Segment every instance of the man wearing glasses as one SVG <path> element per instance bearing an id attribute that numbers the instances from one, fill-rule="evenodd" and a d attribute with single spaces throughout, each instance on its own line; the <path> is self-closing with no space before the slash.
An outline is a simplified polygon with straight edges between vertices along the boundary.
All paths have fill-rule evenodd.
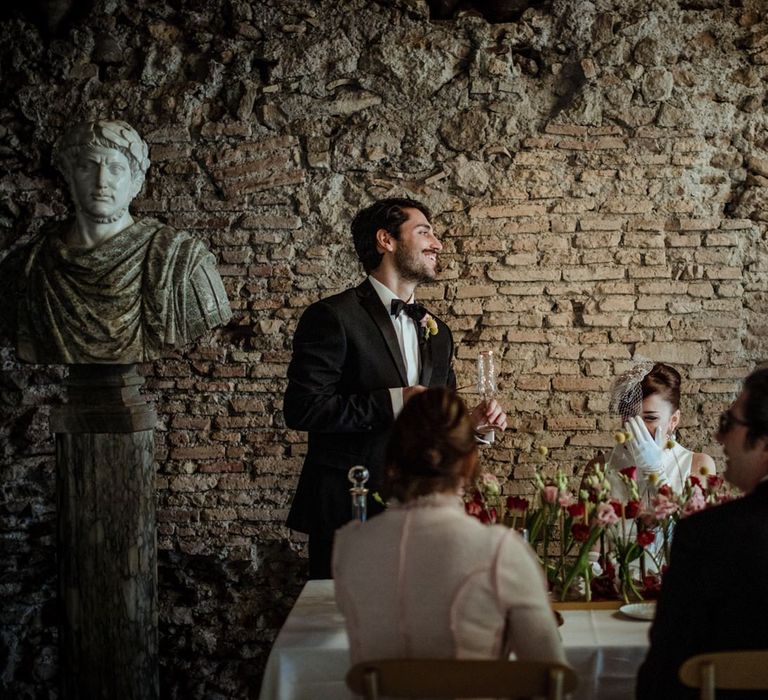
<path id="1" fill-rule="evenodd" d="M 698 691 L 684 688 L 677 678 L 678 667 L 690 656 L 706 652 L 768 648 L 768 493 L 768 367 L 754 371 L 746 380 L 741 393 L 731 407 L 722 414 L 716 438 L 722 446 L 726 462 L 724 478 L 744 492 L 743 497 L 681 520 L 675 531 L 670 566 L 665 575 L 662 590 L 650 636 L 651 645 L 646 659 L 638 674 L 637 699 L 698 697 Z M 718 698 L 731 697 L 727 692 L 718 692 Z"/>

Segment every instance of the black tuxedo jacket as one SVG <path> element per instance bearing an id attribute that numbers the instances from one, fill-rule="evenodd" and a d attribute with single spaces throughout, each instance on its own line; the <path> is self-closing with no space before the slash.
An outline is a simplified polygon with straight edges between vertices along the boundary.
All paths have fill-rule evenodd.
<path id="1" fill-rule="evenodd" d="M 637 696 L 639 700 L 663 698 L 698 698 L 698 693 L 684 687 L 677 679 L 677 671 L 684 660 L 698 653 L 744 649 L 768 649 L 768 482 L 762 482 L 755 491 L 744 497 L 693 515 L 677 524 L 673 539 L 670 567 L 665 576 L 655 619 L 650 632 L 651 647 L 638 675 Z M 760 694 L 717 691 L 717 698 L 767 697 L 765 691 Z"/>
<path id="2" fill-rule="evenodd" d="M 333 532 L 352 517 L 347 472 L 353 465 L 365 465 L 370 473 L 369 488 L 371 493 L 381 487 L 386 443 L 394 420 L 389 388 L 408 386 L 405 365 L 391 318 L 370 282 L 366 280 L 359 286 L 313 304 L 303 313 L 295 333 L 283 409 L 287 427 L 308 432 L 308 449 L 287 522 L 291 529 L 311 534 L 332 536 Z M 419 329 L 421 365 L 420 383 L 427 386 L 456 385 L 452 368 L 453 342 L 449 328 L 437 318 L 438 333 L 426 339 Z M 369 515 L 380 510 L 369 497 Z"/>

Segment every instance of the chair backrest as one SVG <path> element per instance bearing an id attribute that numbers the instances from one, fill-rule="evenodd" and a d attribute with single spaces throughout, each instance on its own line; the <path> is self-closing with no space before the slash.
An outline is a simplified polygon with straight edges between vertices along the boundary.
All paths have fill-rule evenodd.
<path id="1" fill-rule="evenodd" d="M 708 653 L 696 655 L 686 660 L 681 666 L 678 674 L 681 681 L 686 686 L 700 689 L 700 699 L 705 700 L 715 700 L 715 689 L 732 690 L 768 690 L 768 650 L 742 650 L 734 651 Z"/>
<path id="2" fill-rule="evenodd" d="M 466 698 L 475 697 L 516 698 L 536 695 L 558 700 L 576 688 L 578 679 L 574 670 L 562 664 L 529 661 L 485 660 L 421 659 L 384 659 L 358 663 L 350 669 L 346 677 L 347 684 L 352 691 L 363 696 L 368 700 L 377 700 L 382 696 L 396 697 L 443 698 Z"/>

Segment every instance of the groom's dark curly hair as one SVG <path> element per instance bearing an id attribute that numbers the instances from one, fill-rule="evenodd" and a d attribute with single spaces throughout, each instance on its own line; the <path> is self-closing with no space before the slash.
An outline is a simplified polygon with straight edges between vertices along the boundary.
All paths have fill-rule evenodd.
<path id="1" fill-rule="evenodd" d="M 380 229 L 385 229 L 397 240 L 399 236 L 400 227 L 408 218 L 404 209 L 411 208 L 421 211 L 430 223 L 432 215 L 429 209 L 422 203 L 412 199 L 404 198 L 385 198 L 377 201 L 358 212 L 352 221 L 351 228 L 355 250 L 367 274 L 379 267 L 383 255 L 377 250 L 376 241 L 376 232 Z"/>

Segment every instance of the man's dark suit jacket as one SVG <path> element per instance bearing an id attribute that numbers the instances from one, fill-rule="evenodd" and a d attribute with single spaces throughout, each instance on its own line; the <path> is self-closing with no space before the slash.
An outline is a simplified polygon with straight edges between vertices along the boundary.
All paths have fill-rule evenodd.
<path id="1" fill-rule="evenodd" d="M 678 523 L 673 539 L 670 567 L 665 575 L 655 620 L 650 631 L 651 647 L 638 675 L 637 698 L 643 700 L 666 698 L 698 698 L 698 693 L 684 687 L 677 679 L 677 670 L 688 657 L 701 653 L 745 649 L 768 649 L 768 482 L 762 482 L 752 493 L 744 497 L 693 515 Z M 717 698 L 767 697 L 765 691 L 759 694 L 717 691 Z"/>
<path id="2" fill-rule="evenodd" d="M 369 488 L 371 493 L 380 488 L 384 465 L 386 445 L 394 419 L 389 388 L 408 386 L 405 366 L 392 320 L 370 282 L 366 280 L 361 285 L 313 304 L 303 313 L 295 333 L 283 409 L 286 423 L 289 428 L 308 432 L 308 449 L 287 522 L 291 529 L 328 538 L 352 517 L 347 471 L 354 465 L 365 465 L 370 473 Z M 438 333 L 425 340 L 423 329 L 418 330 L 421 361 L 420 383 L 427 386 L 456 386 L 452 368 L 453 342 L 449 328 L 436 317 Z M 381 509 L 369 498 L 369 515 Z"/>

